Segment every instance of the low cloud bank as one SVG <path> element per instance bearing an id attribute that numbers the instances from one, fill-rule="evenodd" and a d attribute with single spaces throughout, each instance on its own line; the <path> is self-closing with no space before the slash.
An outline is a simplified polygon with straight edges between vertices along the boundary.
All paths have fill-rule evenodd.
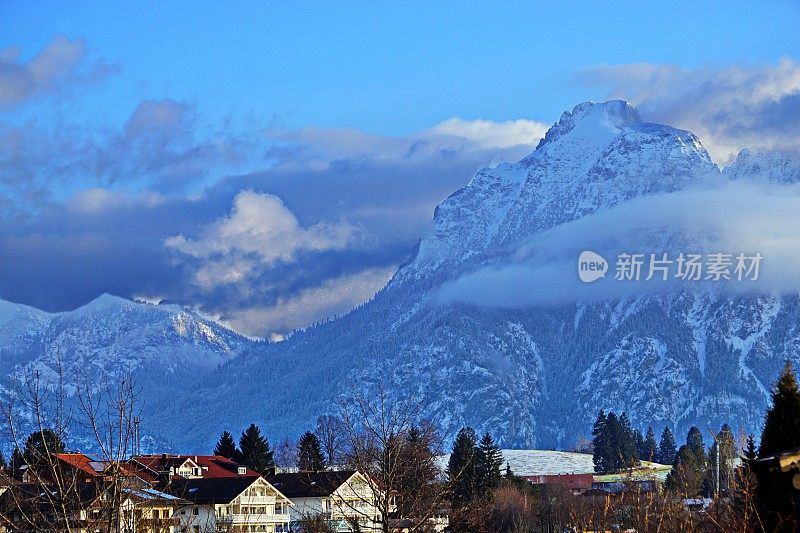
<path id="1" fill-rule="evenodd" d="M 560 226 L 531 238 L 518 251 L 499 263 L 479 269 L 444 285 L 436 295 L 440 302 L 459 301 L 489 306 L 522 307 L 572 303 L 663 292 L 686 286 L 733 293 L 798 292 L 800 286 L 800 185 L 772 185 L 743 180 L 734 182 L 713 178 L 699 187 L 675 193 L 643 197 Z M 660 273 L 647 282 L 647 261 L 642 268 L 641 281 L 615 281 L 615 260 L 620 253 L 657 254 L 658 259 L 665 251 L 672 260 L 683 253 L 762 255 L 758 280 L 702 281 L 661 280 Z M 583 250 L 594 250 L 610 262 L 605 278 L 585 284 L 578 278 L 578 258 Z"/>

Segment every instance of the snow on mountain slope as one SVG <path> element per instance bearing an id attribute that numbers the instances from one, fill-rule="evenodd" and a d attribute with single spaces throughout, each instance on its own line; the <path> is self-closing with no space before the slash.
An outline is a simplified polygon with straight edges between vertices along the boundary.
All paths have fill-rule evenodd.
<path id="1" fill-rule="evenodd" d="M 141 391 L 142 408 L 155 413 L 160 403 L 169 401 L 194 385 L 202 375 L 229 361 L 253 341 L 173 305 L 162 306 L 139 303 L 109 295 L 103 295 L 74 311 L 51 314 L 0 300 L 0 363 L 7 378 L 3 386 L 11 394 L 36 372 L 47 385 L 52 386 L 63 380 L 67 394 L 74 394 L 80 386 L 99 390 L 108 385 L 114 386 L 130 374 Z"/>
<path id="2" fill-rule="evenodd" d="M 735 160 L 723 170 L 723 174 L 731 179 L 747 178 L 768 183 L 800 183 L 800 159 L 787 154 L 771 152 L 758 152 L 745 149 L 740 152 Z"/>
<path id="3" fill-rule="evenodd" d="M 481 170 L 467 186 L 457 191 L 438 206 L 435 213 L 433 235 L 421 242 L 419 252 L 409 267 L 401 270 L 391 283 L 401 283 L 408 279 L 447 278 L 511 251 L 529 236 L 642 195 L 679 190 L 690 182 L 719 172 L 695 136 L 688 132 L 661 125 L 643 123 L 634 109 L 626 102 L 612 101 L 602 104 L 584 103 L 563 114 L 558 123 L 552 127 L 533 153 L 519 162 Z"/>
<path id="4" fill-rule="evenodd" d="M 337 398 L 355 391 L 369 394 L 379 386 L 398 396 L 413 394 L 424 406 L 424 412 L 451 437 L 463 424 L 492 433 L 505 445 L 524 447 L 571 446 L 578 435 L 586 435 L 599 408 L 628 411 L 635 424 L 684 432 L 692 425 L 716 427 L 725 422 L 758 433 L 771 384 L 786 357 L 798 358 L 798 296 L 735 297 L 690 290 L 595 303 L 581 303 L 506 309 L 433 301 L 430 296 L 444 283 L 483 266 L 497 264 L 514 255 L 522 242 L 543 231 L 641 196 L 676 191 L 698 181 L 721 175 L 694 134 L 666 126 L 643 123 L 629 104 L 617 101 L 600 104 L 585 103 L 564 114 L 532 154 L 519 162 L 480 170 L 467 186 L 453 193 L 436 208 L 433 233 L 420 243 L 417 253 L 373 300 L 344 317 L 297 334 L 282 344 L 255 347 L 203 386 L 204 413 L 235 428 L 256 419 L 274 438 L 296 434 L 312 426 L 317 414 L 334 409 Z M 182 427 L 194 442 L 213 442 L 213 429 Z M 232 389 L 241 393 L 231 400 Z"/>
<path id="5" fill-rule="evenodd" d="M 98 302 L 60 318 L 47 316 L 45 334 L 31 336 L 43 343 L 35 364 L 50 364 L 57 355 L 77 361 L 75 368 L 92 367 L 104 374 L 135 365 L 161 385 L 150 384 L 146 400 L 158 408 L 144 414 L 145 426 L 186 452 L 208 451 L 222 430 L 237 431 L 256 421 L 273 441 L 311 429 L 318 415 L 335 410 L 338 398 L 355 393 L 369 394 L 380 387 L 392 395 L 417 398 L 424 411 L 450 437 L 464 424 L 494 434 L 505 447 L 568 447 L 588 432 L 599 408 L 627 411 L 636 426 L 671 427 L 680 435 L 691 425 L 717 427 L 724 422 L 758 433 L 771 386 L 785 358 L 800 361 L 800 300 L 797 294 L 740 296 L 690 289 L 595 302 L 579 302 L 511 309 L 442 302 L 432 297 L 443 284 L 483 267 L 501 264 L 516 254 L 523 243 L 548 230 L 643 196 L 677 191 L 721 173 L 692 133 L 643 121 L 627 102 L 583 103 L 561 117 L 532 154 L 518 162 L 480 170 L 466 187 L 459 189 L 436 208 L 432 234 L 422 240 L 416 252 L 376 297 L 343 317 L 296 333 L 283 343 L 251 343 L 177 308 L 141 307 L 129 302 Z M 722 175 L 734 180 L 753 175 L 777 183 L 797 182 L 797 161 L 785 156 L 744 152 Z M 182 364 L 206 366 L 204 371 L 181 372 Z M 0 311 L 0 318 L 25 316 L 18 311 Z M 240 356 L 216 366 L 241 348 Z"/>

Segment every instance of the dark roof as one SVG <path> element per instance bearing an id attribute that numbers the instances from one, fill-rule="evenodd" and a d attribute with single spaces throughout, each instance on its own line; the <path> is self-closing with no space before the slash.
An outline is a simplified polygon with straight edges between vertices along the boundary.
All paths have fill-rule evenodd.
<path id="1" fill-rule="evenodd" d="M 229 503 L 257 480 L 261 476 L 242 475 L 238 476 L 211 478 L 195 478 L 191 479 L 175 478 L 163 491 L 175 496 L 196 503 Z"/>
<path id="2" fill-rule="evenodd" d="M 345 470 L 343 471 L 305 472 L 293 473 L 282 473 L 266 477 L 267 481 L 288 498 L 329 496 L 331 494 L 355 474 L 355 470 Z"/>

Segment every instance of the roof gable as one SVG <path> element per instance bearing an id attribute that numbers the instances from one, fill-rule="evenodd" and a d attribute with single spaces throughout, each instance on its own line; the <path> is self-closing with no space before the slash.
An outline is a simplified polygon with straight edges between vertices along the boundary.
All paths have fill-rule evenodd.
<path id="1" fill-rule="evenodd" d="M 275 474 L 266 478 L 268 482 L 289 499 L 307 497 L 323 497 L 330 496 L 354 476 L 357 472 L 353 470 L 341 471 L 305 472 Z"/>

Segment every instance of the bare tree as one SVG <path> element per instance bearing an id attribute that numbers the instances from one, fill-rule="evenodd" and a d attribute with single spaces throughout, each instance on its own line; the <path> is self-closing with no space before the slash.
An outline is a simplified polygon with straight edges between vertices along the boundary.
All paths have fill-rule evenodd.
<path id="1" fill-rule="evenodd" d="M 287 436 L 282 441 L 277 444 L 274 449 L 274 460 L 277 467 L 285 470 L 293 468 L 297 466 L 297 444 Z"/>
<path id="2" fill-rule="evenodd" d="M 408 435 L 417 429 L 421 405 L 412 399 L 393 399 L 380 387 L 377 392 L 369 397 L 357 395 L 341 403 L 341 417 L 350 450 L 346 457 L 346 463 L 365 477 L 373 501 L 366 507 L 359 503 L 351 505 L 354 516 L 359 516 L 362 530 L 370 529 L 388 532 L 391 519 L 404 519 L 404 530 L 411 532 L 422 531 L 428 528 L 431 520 L 444 503 L 449 492 L 438 468 L 430 469 L 428 463 L 420 465 L 421 455 L 415 455 L 408 443 Z M 437 450 L 442 449 L 437 434 L 431 427 L 426 429 L 424 445 Z M 404 501 L 404 508 L 411 514 L 404 516 L 398 512 L 396 501 Z M 413 494 L 406 482 L 414 475 L 420 483 L 415 484 Z M 355 490 L 352 497 L 357 501 Z"/>
<path id="3" fill-rule="evenodd" d="M 347 434 L 344 422 L 338 415 L 326 414 L 318 417 L 315 432 L 320 441 L 321 446 L 326 456 L 327 466 L 334 466 L 338 461 L 343 451 L 347 438 Z"/>
<path id="4" fill-rule="evenodd" d="M 48 384 L 37 370 L 25 374 L 18 389 L 8 396 L 2 406 L 6 436 L 12 445 L 21 449 L 23 431 L 33 429 L 39 451 L 27 457 L 22 481 L 12 484 L 3 494 L 3 511 L 12 517 L 15 529 L 25 531 L 54 530 L 67 532 L 99 529 L 110 532 L 129 531 L 137 525 L 147 524 L 147 530 L 152 532 L 167 531 L 176 525 L 176 518 L 172 516 L 178 501 L 143 492 L 142 481 L 131 474 L 125 463 L 133 450 L 136 421 L 140 415 L 136 407 L 136 387 L 130 378 L 123 380 L 118 387 L 91 385 L 79 386 L 71 397 L 67 395 L 60 363 L 57 367 L 57 379 Z M 84 457 L 80 454 L 64 454 L 59 443 L 66 442 L 70 430 L 90 436 L 88 442 L 95 453 L 89 466 L 72 464 L 68 459 Z M 153 509 L 165 510 L 163 518 L 155 519 Z"/>

